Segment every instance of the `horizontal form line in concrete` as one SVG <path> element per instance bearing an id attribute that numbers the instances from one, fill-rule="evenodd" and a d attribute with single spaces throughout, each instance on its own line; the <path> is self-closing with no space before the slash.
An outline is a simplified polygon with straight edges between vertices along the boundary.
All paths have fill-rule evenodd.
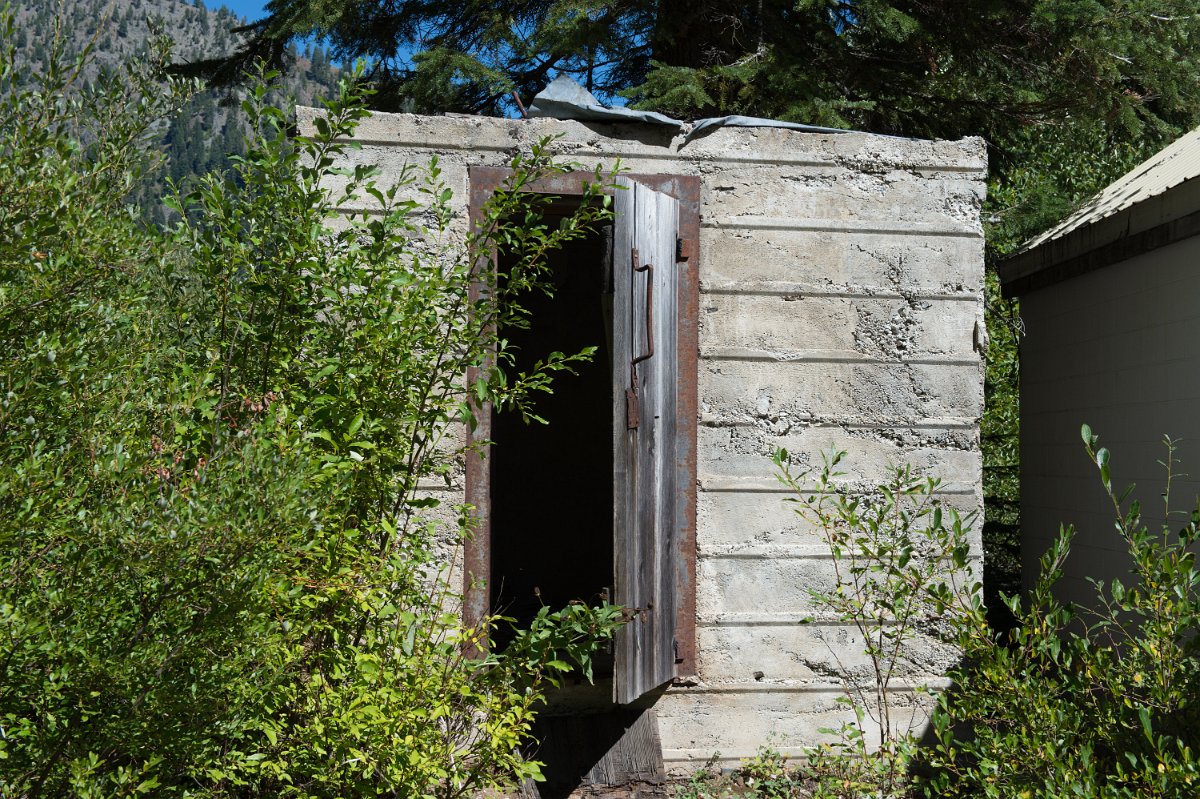
<path id="1" fill-rule="evenodd" d="M 785 220 L 760 217 L 733 217 L 701 222 L 701 227 L 707 229 L 732 230 L 787 230 L 799 232 L 852 234 L 857 235 L 951 237 L 982 239 L 982 234 L 975 230 L 910 226 L 891 228 L 848 221 L 830 220 Z M 331 211 L 343 215 L 357 214 L 371 216 L 381 216 L 384 212 L 376 206 L 337 206 Z M 857 297 L 862 295 L 847 293 L 847 297 Z M 810 292 L 812 296 L 835 296 L 839 295 L 819 295 Z M 897 294 L 895 298 L 907 298 Z"/>
<path id="2" fill-rule="evenodd" d="M 667 150 L 659 154 L 649 150 L 622 152 L 585 148 L 570 151 L 570 157 L 592 157 L 606 159 L 620 158 L 625 161 L 636 161 L 658 158 L 701 164 L 719 163 L 752 166 L 784 166 L 827 170 L 842 173 L 859 171 L 854 165 L 835 158 L 815 158 L 746 156 L 698 151 L 694 145 L 686 145 L 678 149 Z M 986 174 L 986 167 L 975 164 L 904 164 L 879 164 L 884 171 L 898 171 L 918 174 L 924 177 L 935 177 L 939 175 Z"/>
<path id="3" fill-rule="evenodd" d="M 423 492 L 439 492 L 460 495 L 462 491 L 462 485 L 458 483 L 449 486 L 442 480 L 419 480 L 417 486 L 417 490 Z"/>
<path id="4" fill-rule="evenodd" d="M 813 546 L 775 547 L 768 549 L 735 549 L 727 548 L 704 550 L 698 553 L 698 558 L 710 560 L 832 560 L 833 556 L 826 546 Z"/>
<path id="5" fill-rule="evenodd" d="M 364 148 L 371 147 L 387 149 L 408 150 L 424 150 L 434 153 L 439 153 L 449 150 L 459 150 L 473 152 L 485 151 L 496 152 L 506 152 L 518 149 L 520 145 L 515 139 L 508 145 L 491 145 L 484 143 L 465 140 L 459 141 L 441 141 L 433 142 L 428 139 L 415 140 L 411 141 L 396 139 L 381 140 L 362 138 L 339 138 L 334 141 L 343 144 L 356 143 Z"/>
<path id="6" fill-rule="evenodd" d="M 360 207 L 356 206 L 338 206 L 332 209 L 333 213 L 345 216 L 353 215 L 384 216 L 383 210 L 376 207 L 372 207 L 364 206 Z"/>
<path id="7" fill-rule="evenodd" d="M 736 361 L 785 363 L 837 363 L 928 366 L 973 366 L 980 363 L 980 357 L 967 358 L 931 356 L 891 358 L 886 359 L 851 351 L 837 350 L 775 351 L 730 347 L 701 347 L 700 359 L 710 361 Z"/>
<path id="8" fill-rule="evenodd" d="M 914 420 L 910 419 L 882 420 L 874 422 L 864 422 L 846 418 L 789 416 L 788 421 L 794 427 L 851 430 L 927 430 L 937 431 L 968 430 L 974 431 L 978 425 L 978 418 L 962 417 Z M 703 413 L 698 421 L 701 426 L 713 428 L 742 428 L 755 427 L 768 420 L 761 418 L 723 418 Z"/>
<path id="9" fill-rule="evenodd" d="M 694 694 L 810 693 L 827 693 L 846 694 L 845 685 L 838 683 L 805 683 L 780 680 L 765 680 L 760 682 L 745 682 L 722 684 L 706 684 L 690 685 L 671 689 Z M 951 681 L 945 678 L 913 679 L 893 678 L 888 686 L 890 691 L 913 693 L 924 690 L 945 690 L 952 686 Z"/>
<path id="10" fill-rule="evenodd" d="M 737 216 L 702 220 L 701 227 L 705 229 L 734 230 L 780 230 L 897 236 L 958 237 L 983 239 L 982 230 L 966 227 L 947 227 L 915 223 L 902 225 L 888 226 L 875 221 L 867 221 L 840 219 L 814 219 L 780 218 L 753 216 Z"/>
<path id="11" fill-rule="evenodd" d="M 785 546 L 774 545 L 762 548 L 748 548 L 736 549 L 728 546 L 703 550 L 697 555 L 701 560 L 832 560 L 833 556 L 828 547 L 823 545 L 805 545 Z M 940 559 L 949 563 L 949 557 Z"/>
<path id="12" fill-rule="evenodd" d="M 619 158 L 625 162 L 660 158 L 685 162 L 692 161 L 699 164 L 720 163 L 730 163 L 751 166 L 757 165 L 768 166 L 788 166 L 846 172 L 851 171 L 834 159 L 794 158 L 783 157 L 771 158 L 751 156 L 722 155 L 693 151 L 689 152 L 690 145 L 679 150 L 671 149 L 659 154 L 649 151 L 612 152 L 593 149 L 574 150 L 569 153 L 571 157 L 591 157 L 607 159 Z"/>
<path id="13" fill-rule="evenodd" d="M 664 765 L 686 766 L 694 768 L 699 764 L 710 763 L 726 767 L 740 766 L 743 761 L 761 755 L 761 749 L 739 749 L 716 751 L 709 749 L 664 749 L 663 754 Z M 772 751 L 784 756 L 792 763 L 805 764 L 809 761 L 808 748 L 771 745 Z"/>
<path id="14" fill-rule="evenodd" d="M 965 289 L 961 292 L 947 292 L 934 288 L 916 288 L 903 294 L 891 288 L 868 286 L 830 290 L 802 284 L 747 282 L 717 284 L 701 282 L 700 290 L 701 295 L 776 296 L 798 300 L 812 298 L 896 300 L 907 301 L 914 300 L 963 302 L 975 304 L 980 301 L 976 293 Z"/>
<path id="15" fill-rule="evenodd" d="M 757 478 L 740 478 L 715 475 L 702 476 L 698 480 L 700 490 L 709 493 L 719 493 L 723 492 L 740 493 L 794 494 L 792 489 L 776 481 Z M 938 487 L 937 495 L 976 495 L 980 493 L 977 485 L 946 481 Z M 839 486 L 844 492 L 852 495 L 874 493 L 879 489 L 875 485 L 862 485 L 844 484 Z"/>
<path id="16" fill-rule="evenodd" d="M 697 625 L 703 628 L 724 628 L 733 627 L 737 628 L 756 627 L 852 627 L 856 625 L 834 617 L 818 617 L 805 614 L 778 614 L 774 615 L 760 614 L 727 614 L 719 616 L 697 619 Z M 982 555 L 974 555 L 968 559 L 977 562 L 982 562 Z M 867 620 L 862 623 L 867 627 L 876 626 L 876 622 Z"/>
<path id="17" fill-rule="evenodd" d="M 723 163 L 744 165 L 785 166 L 844 172 L 856 171 L 853 166 L 834 159 L 795 158 L 781 157 L 775 158 L 699 153 L 693 159 L 685 146 L 682 150 L 664 148 L 660 153 L 650 150 L 619 152 L 584 148 L 564 153 L 573 158 L 598 158 L 610 162 L 618 159 L 624 161 L 666 160 L 701 163 Z M 511 143 L 497 144 L 463 141 L 440 141 L 432 144 L 428 139 L 414 140 L 358 138 L 341 137 L 334 141 L 343 144 L 356 143 L 364 148 L 369 147 L 409 150 L 424 150 L 440 152 L 448 150 L 506 152 L 518 149 L 522 144 L 514 139 Z M 906 172 L 932 178 L 942 175 L 985 174 L 987 169 L 976 165 L 934 164 L 881 164 L 885 170 Z"/>

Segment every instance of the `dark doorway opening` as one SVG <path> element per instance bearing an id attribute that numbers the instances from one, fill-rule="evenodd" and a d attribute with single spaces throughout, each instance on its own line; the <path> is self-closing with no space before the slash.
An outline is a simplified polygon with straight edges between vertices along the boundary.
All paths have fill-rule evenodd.
<path id="1" fill-rule="evenodd" d="M 478 531 L 464 546 L 464 620 L 476 625 L 498 611 L 526 623 L 543 605 L 555 609 L 575 599 L 595 603 L 606 589 L 616 603 L 646 610 L 637 617 L 642 627 L 623 626 L 610 652 L 597 658 L 595 686 L 574 675 L 549 696 L 536 721 L 536 745 L 527 753 L 545 763 L 546 783 L 522 785 L 521 798 L 563 799 L 582 786 L 596 796 L 632 789 L 640 795 L 660 795 L 665 774 L 654 706 L 671 675 L 694 673 L 694 582 L 699 203 L 700 179 L 691 175 L 631 175 L 617 180 L 624 187 L 613 192 L 614 230 L 571 245 L 551 262 L 554 297 L 529 296 L 532 328 L 498 331 L 521 352 L 517 372 L 549 353 L 598 347 L 592 362 L 555 381 L 555 394 L 539 397 L 534 409 L 549 425 L 526 425 L 518 416 L 483 408 L 467 440 L 496 442 L 466 461 L 466 500 L 473 506 Z M 669 497 L 676 507 L 651 525 L 632 514 L 643 488 L 630 475 L 661 467 L 674 487 L 646 495 Z M 557 197 L 552 212 L 570 213 L 579 203 L 590 172 L 548 177 L 529 189 Z M 512 175 L 506 168 L 471 166 L 471 221 L 481 223 L 488 200 Z M 674 386 L 675 412 L 652 403 L 665 386 Z M 634 187 L 634 183 L 678 201 L 677 212 Z M 654 382 L 645 368 L 670 369 L 671 380 Z M 631 385 L 633 367 L 643 353 L 650 359 L 640 364 L 641 385 Z M 673 444 L 662 430 L 660 419 L 673 419 Z M 644 340 L 657 319 L 655 346 Z M 501 649 L 508 643 L 502 635 L 491 644 Z M 655 276 L 654 301 L 647 288 Z"/>
<path id="2" fill-rule="evenodd" d="M 560 373 L 553 380 L 552 393 L 535 396 L 532 410 L 547 423 L 527 422 L 513 410 L 492 412 L 490 465 L 491 543 L 490 605 L 493 611 L 514 618 L 524 628 L 543 605 L 555 610 L 576 599 L 594 604 L 610 596 L 613 583 L 613 411 L 611 361 L 611 230 L 602 230 L 570 243 L 550 257 L 548 277 L 554 293 L 529 292 L 520 299 L 530 312 L 529 328 L 505 327 L 498 332 L 516 358 L 515 364 L 504 367 L 515 373 L 527 371 L 554 352 L 570 354 L 595 346 L 592 360 L 575 365 L 576 374 Z M 596 664 L 600 674 L 611 673 L 611 658 L 601 656 Z M 501 629 L 496 644 L 507 644 Z M 509 266 L 500 260 L 501 274 Z"/>
<path id="3" fill-rule="evenodd" d="M 588 394 L 576 404 L 543 397 L 562 410 L 540 406 L 551 422 L 545 434 L 559 438 L 543 449 L 559 464 L 565 462 L 566 488 L 552 486 L 561 475 L 543 459 L 543 472 L 522 471 L 535 446 L 522 440 L 530 428 L 483 405 L 467 435 L 469 445 L 497 441 L 466 460 L 465 495 L 476 529 L 463 546 L 463 619 L 468 626 L 482 625 L 497 610 L 523 616 L 563 599 L 595 600 L 603 587 L 611 586 L 611 600 L 631 608 L 645 608 L 641 627 L 623 626 L 612 644 L 621 674 L 613 674 L 610 700 L 626 706 L 673 676 L 695 674 L 695 591 L 696 453 L 700 180 L 698 176 L 633 174 L 615 179 L 612 246 L 598 236 L 559 255 L 559 265 L 572 264 L 577 274 L 603 276 L 606 255 L 613 263 L 614 308 L 597 322 L 594 293 L 568 302 L 563 293 L 548 301 L 552 313 L 582 311 L 578 320 L 557 323 L 562 333 L 591 327 L 596 333 L 573 343 L 600 346 L 592 370 L 592 390 L 586 390 L 587 375 L 565 376 L 557 382 L 558 399 L 578 389 Z M 510 168 L 469 166 L 471 223 L 484 224 L 489 200 L 514 177 Z M 566 212 L 578 206 L 596 177 L 592 172 L 551 175 L 526 188 L 556 198 L 553 205 Z M 531 332 L 503 331 L 515 339 L 525 335 L 544 352 L 569 350 L 570 341 L 545 340 L 546 326 L 535 319 L 547 306 L 532 297 L 535 323 Z M 651 523 L 632 512 L 639 496 L 660 496 L 673 505 Z M 657 493 L 635 485 L 633 474 L 651 474 L 651 470 L 670 476 L 672 485 Z M 671 370 L 657 391 L 630 384 L 635 363 L 646 386 L 651 372 Z M 665 386 L 674 386 L 675 407 L 650 408 Z M 650 348 L 643 334 L 654 322 L 658 355 L 639 363 Z M 637 425 L 639 418 L 658 420 L 661 416 L 674 429 L 660 442 L 659 424 Z M 643 188 L 673 198 L 678 208 L 644 194 Z M 605 503 L 603 512 L 581 509 L 587 499 Z M 612 340 L 604 321 L 621 317 Z M 614 348 L 623 366 L 610 372 Z M 657 277 L 653 304 L 648 294 L 651 276 Z M 587 548 L 603 544 L 606 549 L 598 557 Z M 467 373 L 468 384 L 479 375 L 474 368 Z M 578 496 L 586 482 L 589 495 Z M 482 281 L 472 292 L 485 291 Z M 585 425 L 593 437 L 582 437 Z"/>

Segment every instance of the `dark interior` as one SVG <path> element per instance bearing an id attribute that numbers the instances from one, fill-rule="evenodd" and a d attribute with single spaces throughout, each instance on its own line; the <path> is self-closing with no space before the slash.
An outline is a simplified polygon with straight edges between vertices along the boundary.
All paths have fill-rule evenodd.
<path id="1" fill-rule="evenodd" d="M 606 268 L 610 238 L 603 231 L 556 251 L 551 260 L 553 298 L 534 291 L 523 298 L 532 315 L 529 329 L 502 328 L 500 334 L 518 354 L 513 372 L 525 371 L 555 350 L 569 355 L 591 345 L 598 349 L 590 362 L 577 364 L 577 375 L 561 372 L 554 378 L 552 394 L 537 394 L 533 410 L 549 423 L 524 422 L 518 413 L 498 412 L 493 415 L 490 483 L 491 531 L 491 604 L 494 611 L 516 618 L 523 626 L 544 604 L 555 611 L 575 599 L 595 604 L 606 589 L 610 595 L 613 578 L 612 418 L 610 337 L 606 331 L 611 305 Z M 502 630 L 497 644 L 505 644 Z"/>

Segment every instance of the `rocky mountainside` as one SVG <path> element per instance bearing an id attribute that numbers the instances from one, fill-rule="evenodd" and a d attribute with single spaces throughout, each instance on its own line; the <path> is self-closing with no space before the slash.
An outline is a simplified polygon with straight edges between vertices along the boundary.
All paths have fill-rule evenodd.
<path id="1" fill-rule="evenodd" d="M 223 6 L 211 10 L 200 0 L 26 0 L 16 5 L 15 44 L 20 62 L 35 74 L 45 68 L 56 45 L 65 54 L 75 56 L 91 43 L 93 56 L 84 79 L 94 77 L 100 69 L 115 67 L 146 52 L 152 36 L 163 33 L 173 40 L 173 58 L 178 63 L 227 55 L 237 47 L 239 35 L 234 31 L 246 22 Z M 224 167 L 230 155 L 241 151 L 244 128 L 236 96 L 225 90 L 208 90 L 196 95 L 162 131 L 167 160 L 162 177 L 185 182 L 189 177 Z M 286 95 L 274 98 L 275 102 L 312 105 L 331 93 L 340 71 L 329 63 L 322 48 L 310 46 L 303 52 L 294 53 L 295 63 L 283 81 Z M 142 189 L 143 196 L 155 196 L 162 183 Z M 159 219 L 163 210 L 154 203 L 146 210 Z"/>

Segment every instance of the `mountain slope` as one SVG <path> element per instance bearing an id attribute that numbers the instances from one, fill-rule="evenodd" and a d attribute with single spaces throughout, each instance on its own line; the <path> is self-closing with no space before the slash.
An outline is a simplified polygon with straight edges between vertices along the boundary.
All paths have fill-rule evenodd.
<path id="1" fill-rule="evenodd" d="M 173 58 L 180 63 L 230 54 L 236 47 L 241 36 L 234 31 L 246 22 L 223 6 L 214 10 L 207 8 L 202 0 L 45 0 L 28 0 L 15 8 L 17 60 L 35 75 L 45 69 L 55 48 L 73 58 L 91 44 L 91 61 L 82 76 L 84 80 L 94 79 L 101 69 L 112 69 L 147 52 L 152 37 L 162 33 L 173 41 Z M 185 183 L 193 176 L 226 167 L 230 155 L 240 152 L 245 131 L 236 95 L 224 90 L 205 90 L 194 97 L 162 132 L 166 163 L 159 181 L 140 190 L 138 200 L 156 221 L 163 218 L 162 208 L 145 198 L 160 196 L 162 177 Z M 273 102 L 312 105 L 332 92 L 340 71 L 330 64 L 319 46 L 294 55 L 295 63 L 283 80 L 284 95 L 273 98 Z"/>

